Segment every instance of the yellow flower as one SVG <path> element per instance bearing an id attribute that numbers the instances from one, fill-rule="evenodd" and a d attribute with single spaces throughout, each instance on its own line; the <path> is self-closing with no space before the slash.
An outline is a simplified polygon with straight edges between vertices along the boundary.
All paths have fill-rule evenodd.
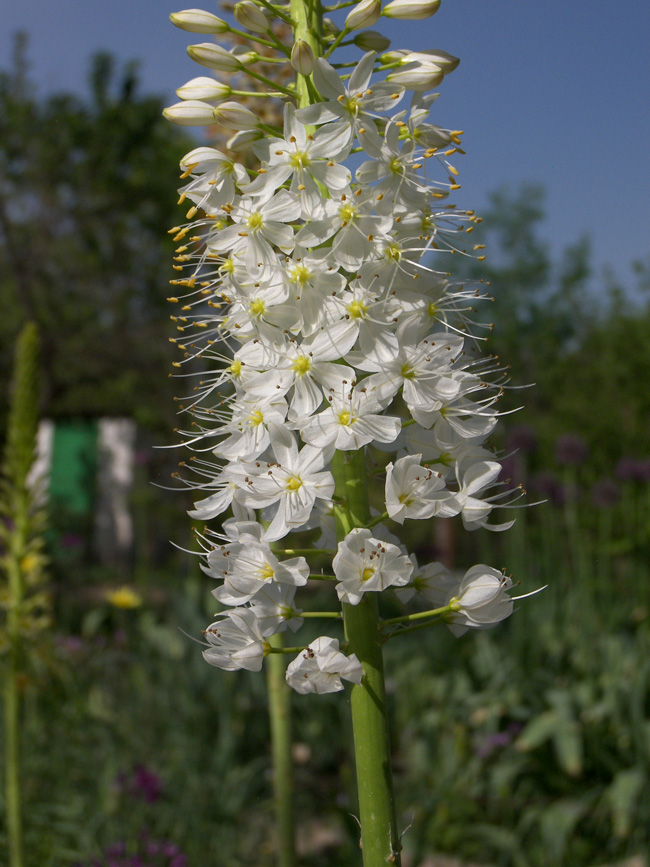
<path id="1" fill-rule="evenodd" d="M 106 600 L 117 608 L 130 609 L 139 607 L 143 601 L 141 596 L 129 587 L 124 586 L 117 589 L 106 592 Z"/>

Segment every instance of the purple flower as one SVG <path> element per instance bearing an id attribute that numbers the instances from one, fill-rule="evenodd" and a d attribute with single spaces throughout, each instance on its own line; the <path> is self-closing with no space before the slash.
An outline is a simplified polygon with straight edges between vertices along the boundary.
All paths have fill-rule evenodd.
<path id="1" fill-rule="evenodd" d="M 620 499 L 620 489 L 617 483 L 612 479 L 604 479 L 597 482 L 592 486 L 591 493 L 591 497 L 593 505 L 599 508 L 607 508 L 616 505 Z"/>
<path id="2" fill-rule="evenodd" d="M 588 447 L 583 438 L 576 434 L 566 434 L 561 436 L 556 440 L 555 451 L 556 462 L 561 465 L 569 465 L 576 466 L 584 462 L 588 454 Z"/>
<path id="3" fill-rule="evenodd" d="M 639 460 L 624 456 L 618 461 L 615 471 L 615 477 L 623 481 L 631 481 L 646 482 L 650 481 L 650 459 Z"/>
<path id="4" fill-rule="evenodd" d="M 537 436 L 533 428 L 526 425 L 520 425 L 512 428 L 508 433 L 506 443 L 508 450 L 514 450 L 530 454 L 535 452 L 538 444 Z"/>

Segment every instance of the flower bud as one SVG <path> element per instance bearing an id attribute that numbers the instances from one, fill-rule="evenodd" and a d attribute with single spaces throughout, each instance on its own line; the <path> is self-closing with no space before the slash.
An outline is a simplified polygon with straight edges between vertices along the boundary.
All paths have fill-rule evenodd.
<path id="1" fill-rule="evenodd" d="M 413 63 L 400 70 L 387 75 L 386 80 L 392 83 L 400 85 L 407 89 L 418 92 L 425 91 L 438 86 L 443 81 L 444 73 L 436 66 L 432 64 L 419 64 Z"/>
<path id="2" fill-rule="evenodd" d="M 264 34 L 269 30 L 269 21 L 259 7 L 251 0 L 244 0 L 235 4 L 233 13 L 236 20 L 240 25 L 254 32 Z"/>
<path id="3" fill-rule="evenodd" d="M 340 33 L 340 29 L 330 17 L 324 17 L 322 23 L 323 29 L 323 33 L 327 36 L 336 36 Z"/>
<path id="4" fill-rule="evenodd" d="M 362 0 L 350 11 L 345 20 L 345 29 L 350 30 L 355 30 L 364 29 L 371 26 L 376 23 L 381 14 L 381 4 L 380 0 Z"/>
<path id="5" fill-rule="evenodd" d="M 355 45 L 364 51 L 385 51 L 390 45 L 390 40 L 382 34 L 377 31 L 365 30 L 354 37 L 353 41 Z"/>
<path id="6" fill-rule="evenodd" d="M 176 93 L 179 98 L 183 100 L 203 100 L 226 99 L 232 94 L 232 88 L 227 85 L 208 77 L 198 77 L 191 80 L 181 87 L 177 89 Z"/>
<path id="7" fill-rule="evenodd" d="M 170 14 L 170 19 L 174 25 L 184 30 L 197 33 L 203 33 L 220 34 L 226 32 L 230 29 L 229 25 L 222 19 L 206 11 L 195 9 L 190 9 L 179 12 Z"/>
<path id="8" fill-rule="evenodd" d="M 163 114 L 166 119 L 175 124 L 183 126 L 201 126 L 215 124 L 214 111 L 214 107 L 208 103 L 197 100 L 187 100 L 168 107 L 163 110 Z"/>
<path id="9" fill-rule="evenodd" d="M 408 20 L 419 20 L 428 18 L 436 13 L 440 5 L 440 0 L 392 0 L 384 9 L 382 14 L 387 17 L 392 18 Z"/>
<path id="10" fill-rule="evenodd" d="M 220 46 L 213 43 L 203 43 L 201 44 L 188 46 L 187 52 L 191 59 L 204 66 L 221 71 L 230 72 L 238 70 L 242 68 L 242 64 L 240 60 L 231 53 Z"/>
<path id="11" fill-rule="evenodd" d="M 305 40 L 298 39 L 293 46 L 291 54 L 291 64 L 295 71 L 304 76 L 310 75 L 313 71 L 315 60 L 312 48 Z"/>
<path id="12" fill-rule="evenodd" d="M 227 129 L 231 129 L 236 131 L 243 130 L 251 130 L 256 129 L 259 125 L 259 118 L 251 111 L 235 102 L 225 102 L 214 109 L 214 121 Z"/>
<path id="13" fill-rule="evenodd" d="M 404 49 L 387 52 L 381 57 L 382 63 L 392 64 L 398 62 L 402 65 L 416 62 L 426 64 L 432 64 L 439 68 L 445 75 L 451 73 L 460 64 L 460 59 L 455 57 L 444 51 L 439 49 L 435 49 L 418 51 L 411 51 Z"/>
<path id="14" fill-rule="evenodd" d="M 263 133 L 259 130 L 243 130 L 236 133 L 227 141 L 227 148 L 234 153 L 240 153 L 249 150 L 251 146 L 254 142 L 258 141 L 263 137 Z"/>

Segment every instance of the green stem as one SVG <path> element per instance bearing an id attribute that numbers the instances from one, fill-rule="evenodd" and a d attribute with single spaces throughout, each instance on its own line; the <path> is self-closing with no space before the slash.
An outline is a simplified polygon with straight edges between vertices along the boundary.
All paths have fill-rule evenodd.
<path id="1" fill-rule="evenodd" d="M 297 615 L 303 618 L 335 618 L 340 619 L 342 616 L 341 612 L 330 612 L 332 611 L 322 612 L 304 611 Z"/>
<path id="2" fill-rule="evenodd" d="M 383 522 L 389 518 L 388 512 L 387 511 L 366 523 L 365 526 L 366 529 L 370 529 L 379 524 Z"/>
<path id="3" fill-rule="evenodd" d="M 351 706 L 364 867 L 384 867 L 388 864 L 400 866 L 400 840 L 398 832 L 392 787 L 391 759 L 387 719 L 381 633 L 376 593 L 367 593 L 358 605 L 343 604 L 344 629 L 349 652 L 357 655 L 364 672 L 361 684 L 353 684 L 351 691 Z M 372 520 L 368 500 L 364 450 L 356 452 L 336 452 L 331 465 L 336 485 L 334 510 L 338 540 L 342 541 L 352 528 L 364 526 Z M 322 8 L 319 0 L 290 0 L 290 11 L 294 24 L 294 39 L 307 41 L 317 58 L 322 55 Z M 299 107 L 310 105 L 315 96 L 309 77 L 297 74 L 296 89 Z M 344 29 L 327 54 L 348 35 Z"/>
<path id="4" fill-rule="evenodd" d="M 448 605 L 439 608 L 388 619 L 384 620 L 382 624 L 384 626 L 424 619 L 428 617 L 439 616 L 454 610 L 454 606 Z"/>
<path id="5" fill-rule="evenodd" d="M 277 856 L 277 867 L 295 867 L 295 832 L 293 812 L 294 786 L 292 751 L 290 691 L 285 678 L 285 664 L 282 653 L 301 650 L 299 648 L 284 648 L 282 634 L 275 634 L 268 639 L 271 651 L 267 660 L 267 683 L 269 698 L 273 771 L 273 779 L 278 847 Z"/>
<path id="6" fill-rule="evenodd" d="M 401 629 L 399 627 L 387 635 L 383 639 L 384 643 L 394 637 L 421 630 L 437 624 L 440 622 L 439 617 L 432 620 L 428 620 L 424 623 L 421 623 Z"/>
<path id="7" fill-rule="evenodd" d="M 17 685 L 18 670 L 17 661 L 17 649 L 15 639 L 11 646 L 5 672 L 4 695 L 5 751 L 5 772 L 6 818 L 9 843 L 9 867 L 22 867 L 23 862 L 22 851 L 22 826 L 21 805 L 19 699 Z"/>
<path id="8" fill-rule="evenodd" d="M 368 592 L 358 605 L 342 604 L 348 652 L 356 654 L 362 665 L 364 674 L 361 684 L 351 686 L 351 705 L 364 867 L 384 867 L 388 864 L 400 865 L 400 844 L 393 796 L 390 747 L 387 718 L 381 634 L 377 594 Z M 332 462 L 332 470 L 336 483 L 336 493 L 343 503 L 335 509 L 337 536 L 341 541 L 353 528 L 367 525 L 370 520 L 364 453 L 362 449 L 357 452 L 337 452 Z"/>

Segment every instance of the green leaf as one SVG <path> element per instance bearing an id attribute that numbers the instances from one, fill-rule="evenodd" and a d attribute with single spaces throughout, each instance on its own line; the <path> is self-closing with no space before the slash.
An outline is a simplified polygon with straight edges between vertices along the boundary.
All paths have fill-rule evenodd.
<path id="1" fill-rule="evenodd" d="M 515 743 L 515 747 L 522 752 L 526 752 L 536 748 L 554 736 L 561 719 L 555 711 L 549 710 L 543 712 L 529 721 Z"/>
<path id="2" fill-rule="evenodd" d="M 604 796 L 612 811 L 613 830 L 616 837 L 625 838 L 629 836 L 632 830 L 634 816 L 639 794 L 646 781 L 646 776 L 643 770 L 639 768 L 632 768 L 619 771 L 606 791 Z"/>

